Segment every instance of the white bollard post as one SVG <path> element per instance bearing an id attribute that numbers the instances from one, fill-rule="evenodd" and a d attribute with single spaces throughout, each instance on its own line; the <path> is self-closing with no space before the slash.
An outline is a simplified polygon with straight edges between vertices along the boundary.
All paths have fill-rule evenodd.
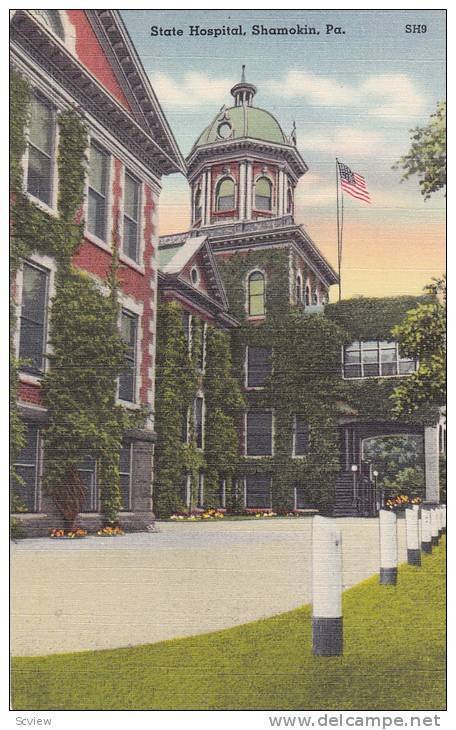
<path id="1" fill-rule="evenodd" d="M 424 505 L 421 510 L 421 548 L 423 553 L 431 553 L 432 551 L 431 521 L 431 509 Z"/>
<path id="2" fill-rule="evenodd" d="M 446 532 L 446 504 L 445 504 L 443 505 L 442 506 L 442 531 L 444 535 Z"/>
<path id="3" fill-rule="evenodd" d="M 312 527 L 312 616 L 313 654 L 317 656 L 333 656 L 342 654 L 343 648 L 342 603 L 342 548 L 341 531 L 336 526 L 335 519 L 314 516 Z"/>
<path id="4" fill-rule="evenodd" d="M 421 555 L 419 535 L 419 511 L 413 507 L 405 509 L 406 525 L 407 557 L 407 561 L 409 565 L 421 566 Z"/>
<path id="5" fill-rule="evenodd" d="M 394 512 L 386 510 L 380 510 L 379 515 L 380 541 L 380 584 L 387 585 L 395 585 L 397 581 L 398 551 L 397 540 L 397 518 Z"/>
<path id="6" fill-rule="evenodd" d="M 431 541 L 433 546 L 437 546 L 439 541 L 438 515 L 438 511 L 436 507 L 432 507 L 430 511 L 431 511 Z"/>
<path id="7" fill-rule="evenodd" d="M 440 504 L 437 508 L 437 516 L 438 536 L 439 541 L 442 534 L 442 508 Z"/>
<path id="8" fill-rule="evenodd" d="M 422 526 L 422 522 L 421 517 L 422 510 L 420 506 L 418 505 L 413 505 L 413 509 L 417 512 L 418 518 L 417 516 L 418 522 L 418 533 L 419 541 L 418 543 L 421 551 Z"/>

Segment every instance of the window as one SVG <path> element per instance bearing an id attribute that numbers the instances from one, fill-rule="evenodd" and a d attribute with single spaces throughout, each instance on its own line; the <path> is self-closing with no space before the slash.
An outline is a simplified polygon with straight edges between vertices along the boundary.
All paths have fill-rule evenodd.
<path id="1" fill-rule="evenodd" d="M 198 477 L 198 490 L 197 507 L 202 508 L 204 504 L 204 472 L 200 471 Z"/>
<path id="2" fill-rule="evenodd" d="M 92 143 L 90 149 L 89 185 L 88 190 L 88 218 L 87 225 L 88 231 L 96 236 L 102 241 L 106 241 L 106 230 L 107 222 L 106 218 L 107 208 L 108 168 L 108 163 L 109 159 L 108 154 L 103 151 Z"/>
<path id="3" fill-rule="evenodd" d="M 202 215 L 201 196 L 202 197 L 201 189 L 199 186 L 196 190 L 195 194 L 194 203 L 194 215 L 195 221 L 197 221 L 201 219 Z"/>
<path id="4" fill-rule="evenodd" d="M 131 259 L 137 263 L 139 260 L 139 213 L 140 191 L 140 183 L 127 172 L 125 172 L 124 187 L 124 208 L 123 231 L 123 252 Z"/>
<path id="5" fill-rule="evenodd" d="M 315 507 L 307 498 L 305 488 L 302 486 L 296 485 L 294 488 L 295 505 L 295 509 L 307 509 Z"/>
<path id="6" fill-rule="evenodd" d="M 250 316 L 264 315 L 265 311 L 265 281 L 264 276 L 261 272 L 257 271 L 249 275 L 248 284 L 248 312 Z"/>
<path id="7" fill-rule="evenodd" d="M 19 346 L 19 358 L 25 362 L 21 369 L 34 373 L 41 373 L 45 367 L 45 352 L 48 288 L 49 272 L 26 262 L 23 269 L 22 301 L 20 319 Z"/>
<path id="8" fill-rule="evenodd" d="M 246 477 L 246 508 L 262 508 L 271 509 L 271 478 L 266 475 L 253 475 Z"/>
<path id="9" fill-rule="evenodd" d="M 78 471 L 79 476 L 85 488 L 85 494 L 83 502 L 81 506 L 81 511 L 86 512 L 98 511 L 98 499 L 96 479 L 96 462 L 93 456 L 89 454 L 87 454 L 82 457 Z"/>
<path id="10" fill-rule="evenodd" d="M 271 456 L 273 448 L 272 437 L 272 424 L 273 414 L 269 411 L 251 411 L 246 414 L 246 456 Z"/>
<path id="11" fill-rule="evenodd" d="M 119 377 L 119 399 L 130 402 L 135 402 L 136 370 L 137 329 L 138 325 L 138 317 L 124 310 L 121 314 L 121 336 L 127 346 L 127 352 L 126 356 L 127 368 Z"/>
<path id="12" fill-rule="evenodd" d="M 191 272 L 191 280 L 194 285 L 197 285 L 199 281 L 199 273 L 197 267 L 192 267 Z"/>
<path id="13" fill-rule="evenodd" d="M 194 427 L 195 433 L 196 447 L 202 449 L 203 447 L 203 434 L 204 422 L 203 424 L 204 399 L 198 396 L 194 400 Z"/>
<path id="14" fill-rule="evenodd" d="M 287 213 L 290 214 L 293 212 L 293 193 L 291 187 L 288 187 L 287 194 Z"/>
<path id="15" fill-rule="evenodd" d="M 29 132 L 27 182 L 27 191 L 32 195 L 52 207 L 53 152 L 54 144 L 54 117 L 51 105 L 33 96 L 31 104 L 31 112 Z"/>
<path id="16" fill-rule="evenodd" d="M 345 378 L 350 378 L 403 375 L 413 373 L 416 369 L 417 364 L 415 360 L 400 357 L 397 343 L 393 341 L 356 341 L 344 347 L 344 353 L 343 370 Z"/>
<path id="17" fill-rule="evenodd" d="M 233 180 L 230 178 L 224 178 L 217 184 L 216 193 L 216 210 L 221 211 L 232 210 L 235 206 L 235 188 Z"/>
<path id="18" fill-rule="evenodd" d="M 314 305 L 318 305 L 319 301 L 318 300 L 318 292 L 317 288 L 315 288 L 312 293 L 312 304 Z"/>
<path id="19" fill-rule="evenodd" d="M 303 456 L 307 455 L 309 448 L 309 425 L 305 418 L 301 415 L 294 415 L 293 434 L 293 456 Z"/>
<path id="20" fill-rule="evenodd" d="M 264 177 L 260 177 L 256 182 L 255 187 L 255 208 L 258 210 L 271 210 L 272 206 L 272 185 L 268 178 Z"/>
<path id="21" fill-rule="evenodd" d="M 192 319 L 191 315 L 188 311 L 182 310 L 182 319 L 184 334 L 188 344 L 188 349 L 190 353 L 191 339 L 191 325 Z"/>
<path id="22" fill-rule="evenodd" d="M 128 511 L 131 509 L 131 460 L 132 444 L 124 444 L 120 451 L 119 470 L 120 480 L 121 500 L 122 498 L 121 510 Z"/>
<path id="23" fill-rule="evenodd" d="M 201 325 L 201 345 L 199 354 L 198 365 L 199 370 L 204 373 L 205 367 L 206 351 L 206 347 L 207 325 L 204 321 Z"/>
<path id="24" fill-rule="evenodd" d="M 13 480 L 13 489 L 14 493 L 19 499 L 21 507 L 25 506 L 28 512 L 33 512 L 37 510 L 38 493 L 39 447 L 39 431 L 37 426 L 29 424 L 26 428 L 25 434 L 25 444 L 20 453 L 17 461 L 14 465 L 15 471 L 21 481 L 17 480 Z M 12 507 L 14 510 L 14 503 Z"/>
<path id="25" fill-rule="evenodd" d="M 305 289 L 305 305 L 308 306 L 310 305 L 310 287 L 307 285 Z"/>
<path id="26" fill-rule="evenodd" d="M 252 387 L 259 388 L 264 387 L 268 379 L 272 373 L 272 348 L 268 347 L 257 347 L 249 346 L 247 349 L 247 387 L 252 388 Z"/>
<path id="27" fill-rule="evenodd" d="M 298 273 L 296 277 L 296 301 L 297 303 L 301 303 L 302 299 L 302 278 L 300 274 Z"/>

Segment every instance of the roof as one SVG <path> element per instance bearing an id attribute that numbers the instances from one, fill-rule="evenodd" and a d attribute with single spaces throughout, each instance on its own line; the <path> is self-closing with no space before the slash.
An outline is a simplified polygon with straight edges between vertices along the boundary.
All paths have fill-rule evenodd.
<path id="1" fill-rule="evenodd" d="M 249 138 L 283 144 L 289 144 L 278 122 L 270 112 L 257 107 L 244 105 L 227 108 L 222 108 L 203 132 L 195 143 L 195 147 L 222 141 L 228 141 L 232 139 Z M 227 137 L 221 136 L 218 132 L 220 125 L 226 121 L 231 127 L 231 134 Z"/>
<path id="2" fill-rule="evenodd" d="M 188 262 L 201 247 L 206 240 L 208 236 L 197 236 L 195 237 L 188 237 L 183 245 L 178 245 L 162 248 L 160 247 L 158 251 L 159 261 L 159 268 L 163 273 L 170 274 L 178 274 Z"/>

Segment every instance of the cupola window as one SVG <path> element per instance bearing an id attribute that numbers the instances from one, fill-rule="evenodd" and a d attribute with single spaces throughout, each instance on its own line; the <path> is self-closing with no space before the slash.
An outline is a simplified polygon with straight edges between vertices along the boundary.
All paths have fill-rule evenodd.
<path id="1" fill-rule="evenodd" d="M 261 272 L 257 271 L 249 275 L 248 284 L 248 312 L 250 316 L 257 316 L 264 315 L 265 311 L 265 283 L 264 276 Z"/>
<path id="2" fill-rule="evenodd" d="M 255 187 L 255 208 L 258 210 L 265 210 L 270 211 L 272 207 L 272 185 L 268 178 L 264 177 L 260 177 L 257 181 Z"/>
<path id="3" fill-rule="evenodd" d="M 216 211 L 225 211 L 234 209 L 235 205 L 235 188 L 233 180 L 230 178 L 223 178 L 218 184 L 216 190 Z"/>

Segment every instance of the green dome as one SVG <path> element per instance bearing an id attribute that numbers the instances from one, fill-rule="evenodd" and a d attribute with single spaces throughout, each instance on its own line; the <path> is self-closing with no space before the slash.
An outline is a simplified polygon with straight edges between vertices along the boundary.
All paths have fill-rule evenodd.
<path id="1" fill-rule="evenodd" d="M 274 116 L 265 110 L 251 106 L 243 105 L 220 110 L 212 122 L 203 132 L 196 142 L 195 147 L 213 143 L 246 137 L 280 144 L 287 143 L 284 133 Z"/>

